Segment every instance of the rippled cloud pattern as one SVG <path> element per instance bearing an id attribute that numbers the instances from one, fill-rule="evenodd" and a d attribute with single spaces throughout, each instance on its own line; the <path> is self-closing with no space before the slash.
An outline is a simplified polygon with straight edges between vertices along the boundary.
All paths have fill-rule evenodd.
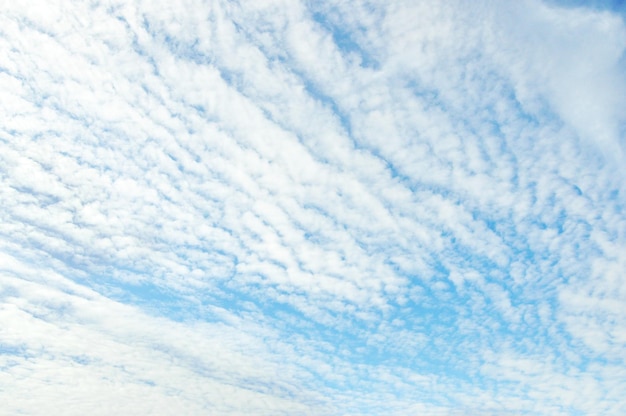
<path id="1" fill-rule="evenodd" d="M 37 0 L 0 3 L 0 414 L 55 415 L 626 415 L 626 9 L 617 2 L 538 1 L 270 0 L 101 1 Z"/>

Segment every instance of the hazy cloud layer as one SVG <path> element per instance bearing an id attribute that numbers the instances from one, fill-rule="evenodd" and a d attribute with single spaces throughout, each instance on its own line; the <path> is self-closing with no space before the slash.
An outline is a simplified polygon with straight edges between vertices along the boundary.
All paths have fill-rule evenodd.
<path id="1" fill-rule="evenodd" d="M 623 415 L 626 411 L 626 177 L 623 166 L 626 161 L 626 28 L 624 10 L 603 1 L 583 9 L 577 2 L 407 1 L 112 1 L 76 2 L 56 0 L 0 4 L 0 403 L 0 414 L 427 415 Z"/>

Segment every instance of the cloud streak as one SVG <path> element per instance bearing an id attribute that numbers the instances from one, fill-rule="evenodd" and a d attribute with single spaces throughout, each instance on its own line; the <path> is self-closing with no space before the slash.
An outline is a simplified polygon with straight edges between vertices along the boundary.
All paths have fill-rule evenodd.
<path id="1" fill-rule="evenodd" d="M 517 5 L 482 2 L 470 10 L 458 2 L 266 2 L 189 1 L 185 6 L 136 1 L 78 5 L 62 1 L 0 8 L 0 113 L 4 121 L 0 129 L 0 394 L 10 413 L 123 414 L 427 414 L 622 414 L 626 409 L 624 291 L 626 232 L 623 163 L 624 23 L 617 10 L 595 10 L 529 1 Z"/>

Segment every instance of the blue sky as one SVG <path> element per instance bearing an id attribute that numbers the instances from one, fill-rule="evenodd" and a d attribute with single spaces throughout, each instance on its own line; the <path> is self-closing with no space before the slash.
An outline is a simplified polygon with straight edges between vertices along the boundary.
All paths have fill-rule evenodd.
<path id="1" fill-rule="evenodd" d="M 127 415 L 626 415 L 626 26 L 622 2 L 460 1 L 128 1 L 77 2 L 50 0 L 1 4 L 0 15 L 0 414 Z"/>

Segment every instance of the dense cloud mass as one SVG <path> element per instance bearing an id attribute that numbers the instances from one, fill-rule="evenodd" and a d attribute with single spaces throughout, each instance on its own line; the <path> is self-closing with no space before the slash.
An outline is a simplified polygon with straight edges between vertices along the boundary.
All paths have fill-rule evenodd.
<path id="1" fill-rule="evenodd" d="M 57 415 L 540 415 L 626 415 L 626 9 L 598 0 L 590 7 L 567 1 L 275 0 L 98 1 L 36 0 L 0 3 L 0 414 Z"/>

